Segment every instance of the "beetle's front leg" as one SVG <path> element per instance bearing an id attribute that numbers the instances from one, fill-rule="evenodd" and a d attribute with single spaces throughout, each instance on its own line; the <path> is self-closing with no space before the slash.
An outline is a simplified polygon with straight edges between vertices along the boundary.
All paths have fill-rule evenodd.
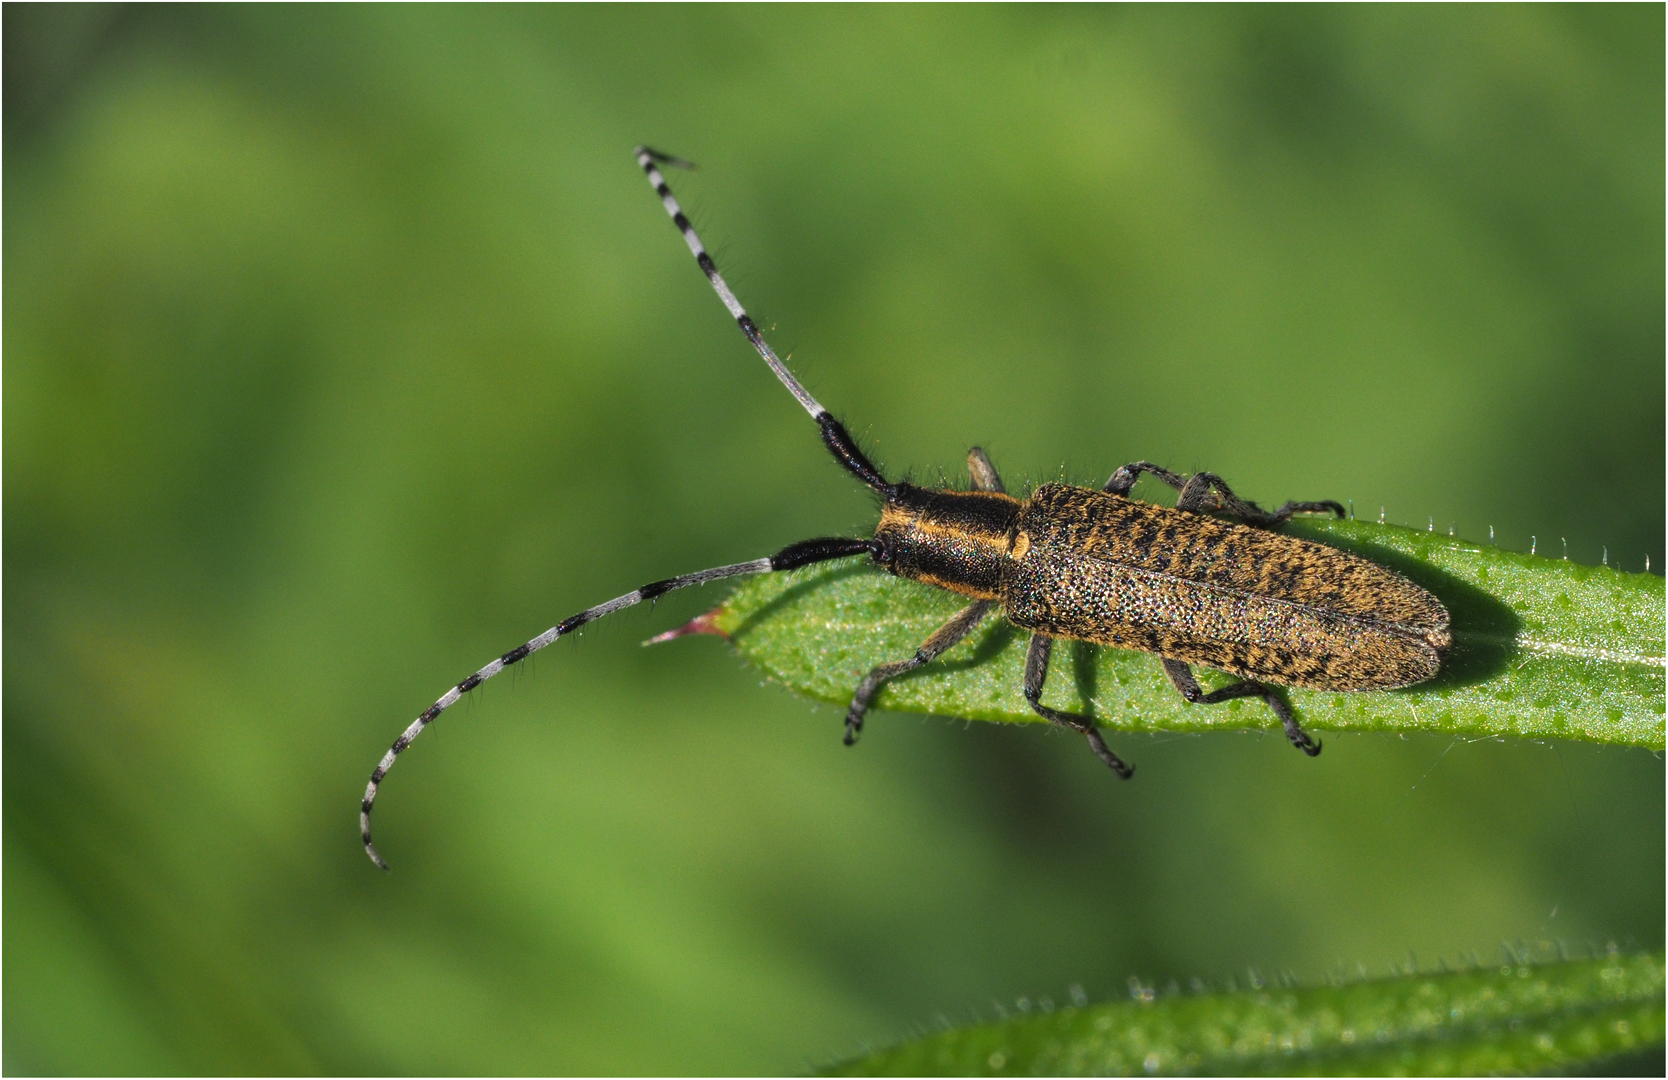
<path id="1" fill-rule="evenodd" d="M 1033 710 L 1052 723 L 1077 731 L 1086 737 L 1094 753 L 1121 778 L 1128 779 L 1135 770 L 1107 747 L 1093 719 L 1085 715 L 1058 711 L 1040 703 L 1054 639 L 1039 633 L 1032 636 L 1026 660 L 1024 679 L 1024 695 Z"/>
<path id="2" fill-rule="evenodd" d="M 1186 662 L 1162 657 L 1163 669 L 1186 701 L 1196 704 L 1213 704 L 1244 697 L 1261 697 L 1280 720 L 1287 736 L 1293 745 L 1309 756 L 1316 756 L 1321 752 L 1322 742 L 1313 739 L 1302 730 L 1289 706 L 1271 687 L 1251 680 L 1245 680 L 1207 694 L 1203 692 Z"/>
<path id="3" fill-rule="evenodd" d="M 918 649 L 914 656 L 904 660 L 876 666 L 859 685 L 850 704 L 846 718 L 844 742 L 849 746 L 854 744 L 862 729 L 864 718 L 873 698 L 887 681 L 926 664 L 967 636 L 978 624 L 994 605 L 994 601 L 980 600 L 966 607 L 938 628 Z"/>

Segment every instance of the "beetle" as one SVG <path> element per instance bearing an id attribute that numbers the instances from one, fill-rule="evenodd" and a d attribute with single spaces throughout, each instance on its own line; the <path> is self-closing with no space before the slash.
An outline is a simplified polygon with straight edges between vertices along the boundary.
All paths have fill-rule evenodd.
<path id="1" fill-rule="evenodd" d="M 693 167 L 687 161 L 639 145 L 634 156 L 718 296 L 773 373 L 819 426 L 823 444 L 841 466 L 882 498 L 880 522 L 871 538 L 820 538 L 797 542 L 768 557 L 656 581 L 570 617 L 494 660 L 450 689 L 405 729 L 371 773 L 359 817 L 365 852 L 378 867 L 388 869 L 372 842 L 370 819 L 377 790 L 396 759 L 437 716 L 482 682 L 590 622 L 674 590 L 728 578 L 787 570 L 863 554 L 890 573 L 962 594 L 972 601 L 931 634 L 911 657 L 874 667 L 858 685 L 846 714 L 844 742 L 855 744 L 871 703 L 885 682 L 929 663 L 968 635 L 992 610 L 1031 634 L 1023 675 L 1023 696 L 1037 715 L 1085 736 L 1093 752 L 1122 779 L 1134 770 L 1107 746 L 1091 716 L 1053 709 L 1041 702 L 1054 640 L 1064 638 L 1153 653 L 1186 702 L 1207 705 L 1250 696 L 1266 701 L 1293 745 L 1312 757 L 1321 751 L 1273 686 L 1340 691 L 1390 690 L 1433 678 L 1450 643 L 1448 612 L 1434 595 L 1386 567 L 1321 544 L 1275 531 L 1295 514 L 1345 512 L 1336 501 L 1290 502 L 1271 512 L 1239 497 L 1214 473 L 1185 477 L 1145 461 L 1124 465 L 1098 490 L 1056 483 L 1041 485 L 1023 500 L 1010 496 L 985 453 L 975 446 L 967 455 L 973 490 L 932 489 L 886 479 L 836 418 L 803 387 L 772 349 L 725 282 L 657 166 Z M 1174 509 L 1128 497 L 1141 475 L 1149 475 L 1179 491 Z M 1240 681 L 1206 694 L 1191 672 L 1195 662 L 1239 676 Z"/>

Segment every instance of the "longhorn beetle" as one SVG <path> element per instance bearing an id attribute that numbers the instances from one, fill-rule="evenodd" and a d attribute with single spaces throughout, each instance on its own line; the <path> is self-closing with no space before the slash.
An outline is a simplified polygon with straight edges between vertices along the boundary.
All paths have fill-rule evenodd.
<path id="1" fill-rule="evenodd" d="M 1323 545 L 1274 532 L 1295 513 L 1345 512 L 1334 501 L 1288 502 L 1271 513 L 1235 495 L 1219 476 L 1204 471 L 1187 478 L 1145 461 L 1123 465 L 1100 490 L 1046 483 L 1021 500 L 1008 495 L 985 453 L 975 446 L 967 455 L 974 491 L 929 489 L 887 480 L 835 418 L 802 386 L 771 348 L 725 282 L 656 166 L 693 167 L 690 163 L 640 145 L 635 157 L 715 291 L 766 364 L 818 425 L 824 446 L 845 469 L 883 499 L 880 522 L 872 538 L 810 538 L 771 556 L 660 580 L 572 616 L 480 669 L 446 692 L 402 733 L 371 774 L 360 816 L 364 848 L 374 864 L 387 868 L 371 841 L 370 816 L 377 789 L 395 760 L 436 717 L 483 681 L 590 622 L 676 589 L 865 554 L 889 572 L 965 595 L 972 601 L 929 636 L 911 657 L 877 666 L 857 686 L 845 718 L 845 744 L 854 744 L 873 698 L 887 681 L 930 662 L 962 639 L 993 610 L 1031 634 L 1022 690 L 1032 709 L 1048 721 L 1083 734 L 1096 755 L 1123 779 L 1134 771 L 1106 745 L 1092 717 L 1053 709 L 1041 701 L 1053 642 L 1065 638 L 1154 653 L 1184 700 L 1203 705 L 1252 696 L 1267 702 L 1293 745 L 1312 757 L 1321 751 L 1270 684 L 1333 691 L 1383 690 L 1416 684 L 1433 677 L 1450 642 L 1448 612 L 1433 595 L 1387 568 Z M 1175 509 L 1131 500 L 1127 495 L 1143 473 L 1180 491 Z M 1195 662 L 1238 675 L 1241 681 L 1205 694 L 1190 671 Z"/>

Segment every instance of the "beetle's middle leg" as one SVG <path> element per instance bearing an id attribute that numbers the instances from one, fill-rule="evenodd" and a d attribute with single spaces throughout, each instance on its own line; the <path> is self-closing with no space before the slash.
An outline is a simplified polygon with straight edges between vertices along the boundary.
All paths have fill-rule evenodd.
<path id="1" fill-rule="evenodd" d="M 905 660 L 876 666 L 859 685 L 849 707 L 845 722 L 845 745 L 853 745 L 862 729 L 864 718 L 873 698 L 887 681 L 926 664 L 967 636 L 995 605 L 994 601 L 981 600 L 973 603 L 953 616 L 924 641 L 913 656 Z"/>
<path id="2" fill-rule="evenodd" d="M 1162 662 L 1165 672 L 1188 703 L 1213 704 L 1244 697 L 1261 697 L 1280 720 L 1287 736 L 1293 745 L 1311 757 L 1318 755 L 1322 748 L 1322 742 L 1313 739 L 1302 730 L 1290 708 L 1269 686 L 1250 680 L 1245 680 L 1207 694 L 1203 692 L 1187 663 L 1163 657 Z"/>
<path id="3" fill-rule="evenodd" d="M 1051 637 L 1038 633 L 1032 635 L 1025 666 L 1024 683 L 1024 695 L 1033 710 L 1052 723 L 1077 731 L 1086 737 L 1094 753 L 1121 778 L 1128 779 L 1135 770 L 1107 747 L 1093 719 L 1085 715 L 1060 711 L 1042 705 L 1040 701 L 1047 673 L 1053 642 Z"/>

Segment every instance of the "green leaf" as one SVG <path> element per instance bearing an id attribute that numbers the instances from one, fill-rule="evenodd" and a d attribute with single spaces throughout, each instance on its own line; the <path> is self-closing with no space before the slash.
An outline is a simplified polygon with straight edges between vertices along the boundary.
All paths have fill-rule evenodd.
<path id="1" fill-rule="evenodd" d="M 1664 960 L 1661 952 L 1534 965 L 1513 961 L 1501 967 L 1439 974 L 1409 974 L 1381 980 L 1305 988 L 1265 988 L 1191 996 L 1175 992 L 1161 995 L 1132 983 L 1132 1000 L 1037 1014 L 937 1033 L 826 1069 L 832 1075 L 1454 1075 L 1541 1073 L 1589 1068 L 1622 1054 L 1636 1054 L 1664 1044 Z"/>
<path id="2" fill-rule="evenodd" d="M 1290 700 L 1310 728 L 1367 731 L 1430 731 L 1477 736 L 1561 737 L 1661 749 L 1664 745 L 1664 578 L 1502 550 L 1434 533 L 1357 521 L 1311 521 L 1290 525 L 1290 532 L 1345 549 L 1397 570 L 1439 597 L 1451 613 L 1454 644 L 1437 678 L 1406 690 L 1363 693 L 1290 692 Z M 862 677 L 876 664 L 909 656 L 938 625 L 966 603 L 964 598 L 879 571 L 866 561 L 852 560 L 752 579 L 737 590 L 711 618 L 712 627 L 729 635 L 746 660 L 797 693 L 844 706 Z M 1105 727 L 1131 731 L 1203 731 L 1273 726 L 1267 707 L 1255 699 L 1194 707 L 1181 700 L 1153 656 L 1065 641 L 1057 649 L 1044 700 L 1055 707 L 1093 714 Z M 1027 635 L 999 618 L 989 618 L 969 638 L 928 666 L 891 682 L 876 700 L 878 708 L 1005 722 L 1040 722 L 1020 694 Z"/>

